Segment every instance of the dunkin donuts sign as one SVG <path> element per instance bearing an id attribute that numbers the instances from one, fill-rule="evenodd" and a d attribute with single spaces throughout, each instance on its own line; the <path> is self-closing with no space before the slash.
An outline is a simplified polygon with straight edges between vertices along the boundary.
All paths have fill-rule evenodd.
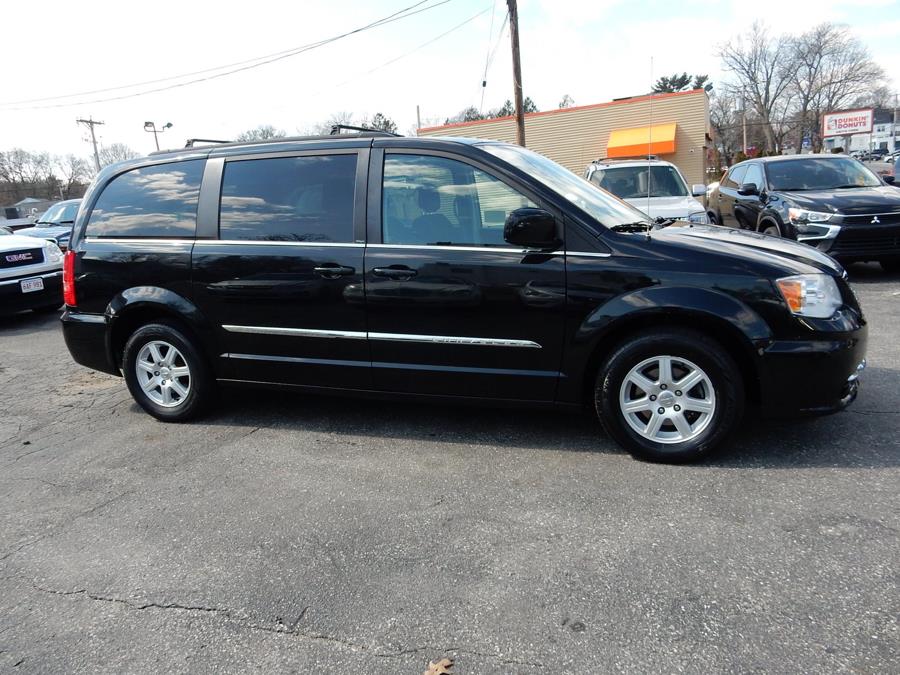
<path id="1" fill-rule="evenodd" d="M 826 113 L 823 118 L 823 137 L 847 135 L 862 133 L 869 133 L 872 131 L 873 119 L 873 109 L 858 110 L 830 113 Z"/>

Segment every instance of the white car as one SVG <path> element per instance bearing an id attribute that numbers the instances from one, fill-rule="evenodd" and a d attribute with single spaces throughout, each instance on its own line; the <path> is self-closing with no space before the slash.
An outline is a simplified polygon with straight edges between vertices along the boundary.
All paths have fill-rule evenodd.
<path id="1" fill-rule="evenodd" d="M 683 175 L 675 165 L 658 159 L 642 160 L 596 160 L 587 167 L 584 177 L 595 185 L 618 197 L 647 214 L 652 219 L 658 218 L 689 221 L 695 223 L 709 223 L 704 205 L 694 197 L 706 196 L 707 190 L 705 184 L 694 184 L 689 191 Z"/>
<path id="2" fill-rule="evenodd" d="M 0 227 L 0 314 L 7 314 L 29 309 L 40 311 L 49 311 L 58 309 L 62 304 L 62 276 L 63 254 L 55 242 L 12 233 L 6 228 Z"/>

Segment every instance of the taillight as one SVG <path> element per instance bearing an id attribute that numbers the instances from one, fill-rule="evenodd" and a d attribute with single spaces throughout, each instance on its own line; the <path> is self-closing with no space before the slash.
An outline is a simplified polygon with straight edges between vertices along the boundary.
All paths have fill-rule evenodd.
<path id="1" fill-rule="evenodd" d="M 76 252 L 72 250 L 67 250 L 64 257 L 63 266 L 63 289 L 64 303 L 68 306 L 76 306 L 75 278 L 75 273 L 74 269 Z"/>

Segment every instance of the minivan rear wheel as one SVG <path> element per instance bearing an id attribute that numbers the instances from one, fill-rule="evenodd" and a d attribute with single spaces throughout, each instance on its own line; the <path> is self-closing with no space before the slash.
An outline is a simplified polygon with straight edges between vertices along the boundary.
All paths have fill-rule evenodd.
<path id="1" fill-rule="evenodd" d="M 151 415 L 163 421 L 180 422 L 195 418 L 204 411 L 214 393 L 214 382 L 208 366 L 191 340 L 179 326 L 165 322 L 146 324 L 133 333 L 125 345 L 122 368 L 128 388 L 136 402 Z"/>
<path id="2" fill-rule="evenodd" d="M 633 337 L 619 346 L 603 365 L 598 373 L 595 390 L 595 408 L 605 430 L 634 456 L 647 461 L 680 463 L 694 461 L 708 454 L 732 433 L 743 415 L 744 395 L 740 372 L 733 360 L 718 343 L 699 333 L 675 328 L 649 335 Z"/>

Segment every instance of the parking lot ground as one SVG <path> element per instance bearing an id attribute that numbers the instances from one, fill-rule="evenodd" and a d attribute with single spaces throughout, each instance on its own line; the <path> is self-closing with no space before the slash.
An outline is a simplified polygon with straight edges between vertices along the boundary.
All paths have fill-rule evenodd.
<path id="1" fill-rule="evenodd" d="M 454 673 L 721 672 L 900 672 L 900 544 L 900 277 L 884 275 L 875 264 L 850 269 L 870 324 L 869 364 L 859 398 L 849 411 L 821 419 L 767 423 L 749 417 L 737 439 L 715 457 L 694 467 L 640 464 L 612 444 L 588 416 L 503 409 L 489 410 L 233 390 L 203 423 L 164 425 L 137 410 L 120 379 L 88 371 L 70 361 L 56 318 L 26 314 L 0 320 L 0 672 L 167 671 L 173 672 L 240 671 L 374 673 L 422 673 L 429 660 L 452 656 Z"/>

